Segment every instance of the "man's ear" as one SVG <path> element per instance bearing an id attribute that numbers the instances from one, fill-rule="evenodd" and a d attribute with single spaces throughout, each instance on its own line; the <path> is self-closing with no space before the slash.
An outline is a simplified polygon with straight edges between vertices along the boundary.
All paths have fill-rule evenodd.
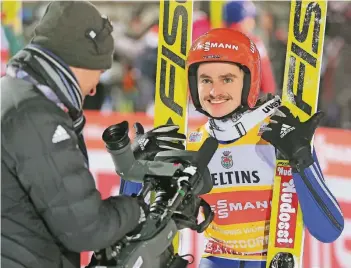
<path id="1" fill-rule="evenodd" d="M 91 89 L 88 95 L 93 96 L 96 94 L 96 88 L 92 89 Z"/>

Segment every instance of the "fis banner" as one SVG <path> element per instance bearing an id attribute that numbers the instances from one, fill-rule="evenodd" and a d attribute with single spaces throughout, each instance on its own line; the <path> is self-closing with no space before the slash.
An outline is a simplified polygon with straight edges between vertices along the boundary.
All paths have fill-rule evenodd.
<path id="1" fill-rule="evenodd" d="M 319 90 L 320 72 L 322 61 L 323 49 L 325 30 L 327 7 L 327 1 L 292 1 L 291 5 L 287 51 L 282 99 L 285 105 L 289 106 L 294 114 L 299 116 L 302 121 L 307 120 L 310 116 L 316 112 Z"/>
<path id="2" fill-rule="evenodd" d="M 327 6 L 327 1 L 302 1 L 292 0 L 291 5 L 286 59 L 282 100 L 282 105 L 288 106 L 291 110 L 293 114 L 298 116 L 303 121 L 309 119 L 316 111 L 318 99 L 320 74 L 323 51 Z M 267 263 L 267 267 L 277 267 L 282 261 L 294 268 L 300 268 L 302 263 L 304 229 L 302 215 L 298 202 L 289 162 L 281 159 L 277 159 L 276 166 L 276 174 L 274 182 L 268 252 Z"/>
<path id="3" fill-rule="evenodd" d="M 192 15 L 193 1 L 173 1 L 160 1 L 159 37 L 156 86 L 155 105 L 155 118 L 154 125 L 157 126 L 168 123 L 173 123 L 180 126 L 180 132 L 186 133 L 187 115 L 187 102 L 188 98 L 186 72 L 186 57 L 191 45 Z"/>
<path id="4" fill-rule="evenodd" d="M 157 58 L 157 71 L 155 97 L 155 108 L 154 112 L 155 116 L 154 123 L 155 127 L 165 124 L 175 124 L 180 126 L 179 133 L 187 134 L 187 111 L 188 97 L 186 67 L 186 58 L 191 45 L 192 29 L 193 1 L 190 1 L 160 0 L 160 6 L 158 55 Z M 177 234 L 173 243 L 176 253 L 179 247 L 179 234 Z M 152 192 L 151 199 L 154 199 L 154 195 Z"/>

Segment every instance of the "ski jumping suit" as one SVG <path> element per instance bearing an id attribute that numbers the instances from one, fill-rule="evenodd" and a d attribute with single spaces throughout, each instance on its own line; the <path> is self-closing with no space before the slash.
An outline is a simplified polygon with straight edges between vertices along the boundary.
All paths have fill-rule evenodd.
<path id="1" fill-rule="evenodd" d="M 275 148 L 260 137 L 262 128 L 266 123 L 262 122 L 253 128 L 245 135 L 237 140 L 229 142 L 221 142 L 208 167 L 210 171 L 214 186 L 210 193 L 202 196 L 211 206 L 215 213 L 215 218 L 204 234 L 205 238 L 205 246 L 201 262 L 200 268 L 258 268 L 265 267 L 268 242 L 268 235 L 270 219 L 272 193 L 276 156 Z M 335 239 L 341 232 L 343 228 L 343 217 L 338 203 L 327 187 L 314 152 L 314 163 L 302 172 L 293 174 L 293 180 L 304 217 L 304 223 L 312 235 L 321 241 L 329 242 Z M 208 128 L 203 126 L 188 135 L 187 150 L 197 151 L 209 135 Z M 121 190 L 125 194 L 137 193 L 141 187 L 139 183 L 125 182 Z M 301 176 L 305 176 L 309 182 L 308 187 L 303 181 Z M 294 191 L 294 186 L 289 190 Z"/>

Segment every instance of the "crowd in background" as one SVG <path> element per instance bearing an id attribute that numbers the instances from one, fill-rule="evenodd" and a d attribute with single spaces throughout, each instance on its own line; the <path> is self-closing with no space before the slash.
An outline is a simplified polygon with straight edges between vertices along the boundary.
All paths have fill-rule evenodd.
<path id="1" fill-rule="evenodd" d="M 107 112 L 115 111 L 122 112 L 145 112 L 152 115 L 155 90 L 158 37 L 158 29 L 159 7 L 158 2 L 128 2 L 100 1 L 94 3 L 102 13 L 108 15 L 114 26 L 115 50 L 113 67 L 102 75 L 96 96 L 86 98 L 85 109 L 92 109 Z M 290 5 L 289 1 L 226 1 L 223 6 L 222 15 L 222 26 L 241 30 L 252 38 L 260 51 L 262 59 L 262 94 L 269 93 L 280 94 L 282 89 L 286 51 L 288 24 Z M 351 129 L 351 68 L 349 64 L 351 60 L 351 2 L 329 1 L 328 8 L 326 30 L 320 87 L 319 109 L 327 113 L 322 123 L 325 126 Z M 40 1 L 28 2 L 24 1 L 22 5 L 22 30 L 20 34 L 14 33 L 8 25 L 2 23 L 1 53 L 3 58 L 12 56 L 30 40 L 33 29 L 45 10 L 47 2 Z M 210 1 L 195 1 L 193 19 L 193 40 L 211 28 L 210 15 Z M 202 116 L 194 111 L 190 111 L 192 116 Z M 2 22 L 6 15 L 1 13 Z M 8 48 L 5 56 L 4 47 Z M 4 66 L 0 69 L 3 73 Z"/>

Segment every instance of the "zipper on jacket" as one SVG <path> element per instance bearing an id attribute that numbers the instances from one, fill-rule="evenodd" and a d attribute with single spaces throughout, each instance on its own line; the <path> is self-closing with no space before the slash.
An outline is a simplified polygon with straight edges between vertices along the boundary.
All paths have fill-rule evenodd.
<path id="1" fill-rule="evenodd" d="M 304 172 L 302 171 L 303 172 L 299 172 L 300 176 L 302 177 L 303 181 L 320 207 L 322 208 L 323 212 L 327 215 L 328 219 L 332 222 L 337 229 L 341 231 L 342 230 L 342 226 L 340 224 L 332 214 L 327 206 L 323 201 L 319 195 L 317 193 L 311 184 L 306 177 Z"/>

